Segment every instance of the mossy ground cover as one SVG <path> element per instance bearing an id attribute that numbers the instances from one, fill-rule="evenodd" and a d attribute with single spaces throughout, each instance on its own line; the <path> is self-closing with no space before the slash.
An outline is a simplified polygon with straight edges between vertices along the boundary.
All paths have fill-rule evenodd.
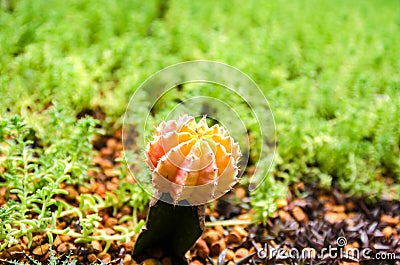
<path id="1" fill-rule="evenodd" d="M 107 145 L 98 139 L 113 138 L 122 126 L 122 116 L 133 92 L 151 74 L 174 63 L 200 59 L 220 61 L 236 67 L 254 79 L 269 101 L 277 126 L 277 152 L 271 172 L 262 185 L 251 197 L 252 215 L 264 224 L 287 196 L 288 186 L 295 187 L 302 183 L 307 186 L 338 189 L 344 194 L 357 196 L 363 200 L 399 200 L 400 188 L 400 63 L 400 5 L 394 1 L 291 1 L 243 2 L 217 1 L 115 1 L 10 1 L 0 1 L 0 115 L 1 119 L 0 146 L 1 226 L 0 237 L 2 249 L 14 244 L 24 236 L 34 238 L 34 229 L 48 235 L 46 240 L 66 231 L 56 225 L 67 217 L 69 226 L 78 219 L 83 229 L 71 231 L 84 240 L 103 237 L 93 233 L 103 210 L 112 215 L 127 205 L 131 217 L 123 220 L 118 234 L 124 241 L 140 226 L 137 214 L 147 203 L 146 193 L 126 179 L 127 169 L 113 155 L 117 147 L 109 147 L 111 154 L 98 154 Z M 161 103 L 158 112 L 160 117 L 175 105 L 175 98 L 190 97 L 194 91 L 184 86 L 178 95 L 173 93 Z M 117 188 L 96 196 L 91 190 L 100 177 L 103 184 L 118 182 Z M 67 201 L 67 189 L 78 191 L 79 201 Z M 124 229 L 124 222 L 133 225 Z M 257 129 L 249 126 L 249 133 Z M 303 196 L 300 189 L 295 195 Z M 55 189 L 45 189 L 53 184 Z M 100 156 L 107 160 L 97 161 Z"/>

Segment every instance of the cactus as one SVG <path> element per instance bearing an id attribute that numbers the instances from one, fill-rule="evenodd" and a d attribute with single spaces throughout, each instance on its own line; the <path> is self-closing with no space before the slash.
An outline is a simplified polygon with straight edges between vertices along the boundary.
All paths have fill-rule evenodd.
<path id="1" fill-rule="evenodd" d="M 204 204 L 221 196 L 231 189 L 237 181 L 238 168 L 237 163 L 241 156 L 239 146 L 222 126 L 216 125 L 209 127 L 205 116 L 197 123 L 194 117 L 187 115 L 183 115 L 179 119 L 162 122 L 156 129 L 154 139 L 146 147 L 146 161 L 152 172 L 152 183 L 157 191 L 151 203 L 146 225 L 136 241 L 133 253 L 134 258 L 139 262 L 155 253 L 162 253 L 172 258 L 175 264 L 187 264 L 184 254 L 191 248 L 203 231 L 204 225 Z"/>
<path id="2" fill-rule="evenodd" d="M 217 124 L 209 128 L 207 124 L 205 115 L 197 124 L 195 118 L 188 115 L 183 115 L 177 120 L 171 120 L 161 123 L 156 130 L 155 139 L 148 144 L 146 152 L 147 163 L 152 171 L 152 180 L 155 187 L 160 193 L 169 192 L 175 203 L 186 200 L 191 205 L 203 204 L 215 198 L 217 198 L 229 191 L 236 182 L 236 176 L 238 172 L 237 162 L 241 155 L 239 145 L 230 137 L 225 129 Z"/>

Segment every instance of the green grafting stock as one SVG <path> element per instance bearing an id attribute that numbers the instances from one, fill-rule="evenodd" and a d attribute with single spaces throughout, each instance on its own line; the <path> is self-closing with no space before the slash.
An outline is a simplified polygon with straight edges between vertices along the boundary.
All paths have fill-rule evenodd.
<path id="1" fill-rule="evenodd" d="M 188 264 L 185 254 L 195 243 L 202 233 L 204 228 L 204 215 L 205 205 L 195 206 L 189 206 L 175 205 L 167 203 L 162 200 L 153 199 L 150 205 L 146 226 L 142 230 L 137 239 L 135 245 L 133 252 L 133 257 L 137 262 L 141 262 L 149 257 L 154 257 L 169 256 L 172 260 L 173 264 Z M 169 194 L 165 194 L 162 196 L 169 196 Z"/>

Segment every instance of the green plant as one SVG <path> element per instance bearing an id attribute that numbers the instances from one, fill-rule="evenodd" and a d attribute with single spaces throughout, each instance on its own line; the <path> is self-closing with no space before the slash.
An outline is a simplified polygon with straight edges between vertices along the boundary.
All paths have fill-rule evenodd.
<path id="1" fill-rule="evenodd" d="M 117 2 L 88 0 L 69 3 L 57 1 L 22 1 L 2 1 L 0 9 L 0 72 L 1 116 L 20 113 L 35 129 L 36 133 L 45 134 L 46 130 L 39 131 L 35 127 L 36 120 L 41 120 L 44 110 L 55 101 L 63 108 L 71 110 L 71 118 L 90 111 L 99 116 L 105 115 L 101 127 L 111 130 L 121 126 L 121 117 L 132 93 L 148 76 L 173 63 L 196 59 L 216 60 L 235 66 L 253 78 L 269 100 L 277 125 L 278 155 L 276 168 L 260 190 L 284 195 L 274 186 L 290 185 L 297 182 L 316 182 L 326 187 L 331 185 L 349 194 L 371 198 L 383 196 L 398 200 L 400 192 L 399 152 L 400 74 L 398 27 L 400 6 L 394 1 L 382 4 L 378 1 L 294 1 L 289 4 L 281 0 L 261 2 L 202 1 L 198 3 L 169 0 L 161 9 L 159 1 L 141 1 L 133 3 L 127 0 Z M 159 105 L 157 115 L 164 115 L 175 102 L 165 99 L 165 105 Z M 198 92 L 186 88 L 178 97 L 190 97 Z M 265 197 L 255 195 L 254 203 L 262 204 Z M 249 133 L 257 136 L 257 126 L 249 126 Z M 216 96 L 226 96 L 215 90 L 206 92 Z M 244 107 L 240 114 L 248 118 L 249 111 Z M 52 139 L 53 135 L 49 132 L 43 140 Z M 257 216 L 264 216 L 262 209 Z M 267 201 L 270 206 L 277 204 Z"/>
<path id="2" fill-rule="evenodd" d="M 91 163 L 92 151 L 91 142 L 93 135 L 101 131 L 95 128 L 97 123 L 92 117 L 86 117 L 77 121 L 69 117 L 65 111 L 49 109 L 47 116 L 42 116 L 43 120 L 35 124 L 37 131 L 27 125 L 23 119 L 17 116 L 1 120 L 0 127 L 0 164 L 2 169 L 0 175 L 0 186 L 5 192 L 7 201 L 0 209 L 1 228 L 0 233 L 0 250 L 18 243 L 18 239 L 23 236 L 27 236 L 29 240 L 29 248 L 32 241 L 33 233 L 45 233 L 50 244 L 52 244 L 54 234 L 72 235 L 78 241 L 102 240 L 107 241 L 108 248 L 112 240 L 127 241 L 140 229 L 142 223 L 136 222 L 135 226 L 129 229 L 122 226 L 114 227 L 120 234 L 111 237 L 100 231 L 100 236 L 92 236 L 102 218 L 98 214 L 101 209 L 112 207 L 122 202 L 117 201 L 110 195 L 103 199 L 98 196 L 87 194 L 80 194 L 78 206 L 71 205 L 59 198 L 68 192 L 60 187 L 66 184 L 74 185 L 87 185 L 88 177 L 87 170 L 92 167 Z M 81 227 L 80 231 L 74 231 L 70 228 L 58 229 L 57 224 L 58 219 L 68 216 L 75 216 Z M 41 131 L 39 126 L 46 124 L 47 131 Z"/>
<path id="3" fill-rule="evenodd" d="M 137 225 L 139 221 L 137 218 L 137 213 L 144 211 L 150 200 L 151 196 L 146 190 L 146 180 L 150 178 L 150 174 L 148 171 L 144 171 L 136 172 L 136 179 L 134 180 L 129 174 L 128 170 L 126 170 L 126 165 L 124 159 L 118 159 L 116 160 L 121 163 L 115 169 L 118 173 L 120 181 L 119 186 L 115 193 L 118 199 L 118 203 L 124 203 L 132 207 L 133 211 L 132 216 L 125 216 L 121 218 L 120 222 L 132 220 L 135 225 Z M 137 154 L 132 153 L 127 155 L 128 151 L 124 153 L 129 157 L 130 161 L 134 161 L 141 164 L 140 168 L 144 167 L 145 162 L 137 157 Z M 141 182 L 134 185 L 131 182 L 136 181 Z M 144 176 L 139 176 L 140 174 L 144 174 Z"/>
<path id="4" fill-rule="evenodd" d="M 33 132 L 19 117 L 15 116 L 9 120 L 3 120 L 1 130 L 1 134 L 0 138 L 3 139 L 1 146 L 1 159 L 3 167 L 3 171 L 0 176 L 2 187 L 6 187 L 8 195 L 8 201 L 2 209 L 2 226 L 0 239 L 1 243 L 1 249 L 16 243 L 18 238 L 24 235 L 28 236 L 31 243 L 33 232 L 46 232 L 49 226 L 55 226 L 56 217 L 62 210 L 62 205 L 54 197 L 60 194 L 66 194 L 66 192 L 59 187 L 61 183 L 67 181 L 72 165 L 68 158 L 62 159 L 55 158 L 52 164 L 48 163 L 49 157 L 45 157 L 41 150 L 33 147 L 35 143 L 27 137 Z M 47 234 L 51 239 L 51 233 Z"/>

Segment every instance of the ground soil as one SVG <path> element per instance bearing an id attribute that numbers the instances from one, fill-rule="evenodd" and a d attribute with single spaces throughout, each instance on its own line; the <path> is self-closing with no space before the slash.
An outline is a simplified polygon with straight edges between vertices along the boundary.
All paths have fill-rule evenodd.
<path id="1" fill-rule="evenodd" d="M 231 264 L 400 264 L 400 203 L 391 201 L 366 202 L 365 198 L 357 198 L 345 195 L 336 190 L 323 190 L 316 188 L 311 184 L 300 183 L 289 189 L 287 198 L 276 212 L 262 223 L 254 223 L 248 194 L 245 187 L 238 187 L 206 209 L 207 226 L 202 236 L 187 254 L 190 264 L 222 264 L 222 260 Z M 93 178 L 88 187 L 63 186 L 70 194 L 57 198 L 74 204 L 78 195 L 84 193 L 94 193 L 102 197 L 108 192 L 112 192 L 118 187 L 120 179 L 113 168 L 117 165 L 116 158 L 120 157 L 122 148 L 121 139 L 121 129 L 114 134 L 97 138 L 93 145 L 97 154 L 94 159 L 94 164 L 100 171 L 89 171 Z M 74 243 L 74 238 L 60 235 L 55 238 L 53 250 L 60 260 L 65 259 L 67 253 L 72 251 L 72 258 L 76 258 L 80 264 L 136 264 L 131 255 L 136 236 L 129 243 L 112 242 L 108 251 L 104 254 L 105 242 L 97 241 L 86 243 Z M 45 264 L 49 258 L 49 243 L 46 235 L 38 234 L 33 239 L 33 244 L 29 249 L 27 237 L 20 238 L 19 244 L 0 252 L 0 264 L 12 264 L 7 262 L 13 260 L 30 262 L 24 253 Z M 115 233 L 113 226 L 125 215 L 132 214 L 132 207 L 120 204 L 116 212 L 111 209 L 104 209 L 99 214 L 102 218 L 99 228 L 111 235 Z M 155 253 L 143 264 L 172 264 L 170 259 Z M 78 224 L 74 218 L 59 219 L 58 227 L 77 229 Z M 140 219 L 146 218 L 146 210 L 138 214 Z M 291 194 L 303 194 L 302 199 Z M 358 255 L 364 250 L 364 255 Z M 127 222 L 127 226 L 134 224 Z"/>

